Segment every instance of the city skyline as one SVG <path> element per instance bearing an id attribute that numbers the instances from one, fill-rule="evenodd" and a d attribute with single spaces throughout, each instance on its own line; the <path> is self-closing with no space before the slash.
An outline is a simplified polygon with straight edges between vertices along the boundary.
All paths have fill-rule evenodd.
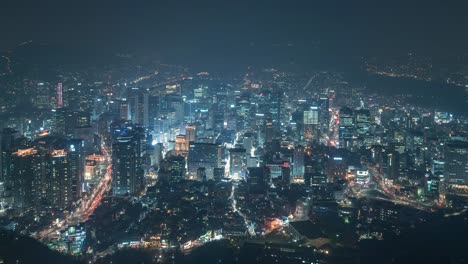
<path id="1" fill-rule="evenodd" d="M 0 45 L 0 240 L 0 263 L 399 263 L 465 263 L 468 259 L 466 250 L 468 191 L 468 40 L 465 31 L 468 26 L 463 3 L 413 2 L 330 1 L 208 2 L 154 1 L 34 2 L 6 2 L 0 10 L 0 31 L 4 40 Z"/>

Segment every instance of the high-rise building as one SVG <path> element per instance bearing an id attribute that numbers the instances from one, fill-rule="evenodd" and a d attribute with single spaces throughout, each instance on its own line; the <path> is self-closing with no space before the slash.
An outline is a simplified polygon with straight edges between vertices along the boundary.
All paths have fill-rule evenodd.
<path id="1" fill-rule="evenodd" d="M 25 149 L 20 149 L 12 154 L 10 168 L 8 168 L 8 175 L 6 185 L 11 191 L 13 207 L 24 209 L 36 206 L 41 199 L 41 186 L 42 174 L 41 159 L 37 150 L 33 148 L 29 148 Z"/>
<path id="2" fill-rule="evenodd" d="M 304 147 L 302 146 L 297 146 L 294 150 L 293 156 L 292 177 L 299 176 L 304 176 L 305 170 L 304 162 L 305 154 Z"/>
<path id="3" fill-rule="evenodd" d="M 171 182 L 178 181 L 184 179 L 186 173 L 185 168 L 185 158 L 180 156 L 176 156 L 168 159 L 170 166 L 169 164 L 170 176 L 170 180 Z"/>
<path id="4" fill-rule="evenodd" d="M 54 208 L 65 208 L 71 204 L 72 200 L 71 185 L 72 177 L 69 170 L 69 162 L 66 151 L 63 149 L 53 149 L 50 153 L 50 173 L 47 182 L 49 186 L 47 193 L 48 203 Z"/>
<path id="5" fill-rule="evenodd" d="M 395 151 L 386 154 L 386 161 L 384 165 L 384 173 L 385 177 L 389 178 L 394 180 L 398 178 L 399 174 L 399 153 Z"/>
<path id="6" fill-rule="evenodd" d="M 204 167 L 206 172 L 207 179 L 214 179 L 214 168 L 221 168 L 221 146 L 216 144 L 206 143 L 195 143 L 191 142 L 189 146 L 188 161 L 187 163 L 189 179 L 197 179 L 197 174 L 198 168 Z"/>
<path id="7" fill-rule="evenodd" d="M 328 96 L 325 95 L 320 97 L 318 102 L 319 112 L 319 121 L 320 127 L 323 132 L 328 131 L 330 119 L 329 110 L 329 100 Z"/>
<path id="8" fill-rule="evenodd" d="M 264 138 L 264 142 L 266 143 L 270 143 L 273 141 L 274 135 L 274 129 L 273 122 L 271 119 L 267 119 L 264 125 L 265 130 L 264 134 L 265 134 Z"/>
<path id="9" fill-rule="evenodd" d="M 16 151 L 16 147 L 14 143 L 15 137 L 18 133 L 16 130 L 9 128 L 4 128 L 0 134 L 0 182 L 6 182 L 11 162 L 11 154 Z"/>
<path id="10" fill-rule="evenodd" d="M 192 124 L 190 124 L 185 127 L 186 132 L 185 133 L 185 137 L 187 142 L 195 142 L 196 140 L 196 126 Z"/>
<path id="11" fill-rule="evenodd" d="M 6 187 L 11 190 L 15 206 L 19 208 L 25 208 L 29 207 L 38 208 L 51 208 L 55 210 L 60 210 L 71 209 L 73 204 L 81 197 L 81 192 L 84 174 L 84 160 L 83 140 L 67 140 L 63 138 L 48 136 L 40 139 L 31 143 L 29 147 L 25 148 L 21 147 L 16 149 L 16 151 L 10 155 L 9 166 L 4 170 L 7 176 Z"/>
<path id="12" fill-rule="evenodd" d="M 230 177 L 236 179 L 238 179 L 245 176 L 246 170 L 246 150 L 242 148 L 235 148 L 229 150 L 230 156 Z"/>
<path id="13" fill-rule="evenodd" d="M 149 126 L 149 94 L 145 91 L 138 88 L 132 88 L 129 93 L 129 97 L 127 98 L 129 102 L 130 112 L 130 118 L 132 122 L 147 127 Z M 124 113 L 123 111 L 121 115 Z"/>
<path id="14" fill-rule="evenodd" d="M 339 147 L 342 148 L 346 148 L 348 149 L 352 147 L 354 134 L 355 124 L 353 110 L 347 107 L 344 107 L 340 109 L 339 118 Z"/>
<path id="15" fill-rule="evenodd" d="M 130 118 L 130 108 L 129 103 L 126 98 L 124 98 L 119 101 L 118 100 L 119 107 L 118 111 L 120 119 L 125 120 L 129 120 Z"/>
<path id="16" fill-rule="evenodd" d="M 67 187 L 71 195 L 71 201 L 77 201 L 81 196 L 82 185 L 84 181 L 85 158 L 84 149 L 84 141 L 80 139 L 70 139 L 72 140 L 67 140 L 67 144 L 65 149 L 67 153 L 68 162 L 69 164 L 68 171 L 70 175 L 70 180 Z"/>
<path id="17" fill-rule="evenodd" d="M 189 147 L 189 143 L 187 140 L 187 136 L 182 135 L 178 135 L 175 140 L 175 147 L 174 151 L 176 155 L 187 156 Z"/>
<path id="18" fill-rule="evenodd" d="M 36 87 L 35 91 L 35 95 L 33 99 L 33 105 L 38 108 L 43 109 L 50 107 L 50 88 L 49 83 L 39 82 Z"/>
<path id="19" fill-rule="evenodd" d="M 318 135 L 319 113 L 319 108 L 316 106 L 311 106 L 309 110 L 305 111 L 304 112 L 304 118 L 303 123 L 304 133 L 303 133 L 305 141 L 310 142 L 318 139 Z"/>
<path id="20" fill-rule="evenodd" d="M 62 83 L 58 83 L 56 87 L 56 91 L 57 105 L 58 108 L 63 107 L 63 90 Z"/>
<path id="21" fill-rule="evenodd" d="M 214 176 L 214 180 L 216 181 L 220 181 L 221 179 L 225 177 L 225 171 L 224 167 L 220 167 L 222 168 L 214 168 L 213 172 Z"/>
<path id="22" fill-rule="evenodd" d="M 261 167 L 254 167 L 252 168 L 247 168 L 247 181 L 249 189 L 249 193 L 252 194 L 260 194 L 264 192 L 266 184 L 265 169 Z"/>
<path id="23" fill-rule="evenodd" d="M 119 137 L 112 147 L 112 162 L 113 166 L 112 171 L 113 183 L 113 195 L 137 195 L 143 188 L 143 172 L 141 164 L 140 140 L 135 136 Z"/>
<path id="24" fill-rule="evenodd" d="M 449 184 L 455 184 L 468 185 L 468 142 L 462 141 L 453 141 L 445 144 L 444 156 L 445 156 L 444 176 Z"/>
<path id="25" fill-rule="evenodd" d="M 53 118 L 53 123 L 52 132 L 60 136 L 64 136 L 66 135 L 68 130 L 69 130 L 67 124 L 68 114 L 69 114 L 66 108 L 56 108 L 58 109 L 54 109 Z"/>
<path id="26" fill-rule="evenodd" d="M 360 110 L 356 110 L 355 113 L 356 121 L 355 119 L 356 125 L 356 131 L 358 135 L 363 136 L 369 133 L 370 123 L 370 111 L 366 109 L 358 109 Z"/>

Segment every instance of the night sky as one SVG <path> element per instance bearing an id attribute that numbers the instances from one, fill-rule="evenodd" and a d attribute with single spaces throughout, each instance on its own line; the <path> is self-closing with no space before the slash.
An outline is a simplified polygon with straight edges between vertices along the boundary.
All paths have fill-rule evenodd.
<path id="1" fill-rule="evenodd" d="M 19 43 L 30 40 L 41 43 L 84 49 L 99 49 L 134 52 L 157 52 L 184 59 L 231 58 L 247 58 L 257 51 L 261 52 L 276 47 L 290 47 L 297 53 L 306 53 L 318 46 L 322 54 L 334 54 L 338 56 L 381 55 L 404 52 L 416 52 L 434 55 L 465 51 L 468 46 L 468 21 L 466 1 L 258 1 L 49 1 L 2 1 L 0 13 L 1 50 L 10 49 Z M 268 56 L 276 52 L 272 49 Z"/>

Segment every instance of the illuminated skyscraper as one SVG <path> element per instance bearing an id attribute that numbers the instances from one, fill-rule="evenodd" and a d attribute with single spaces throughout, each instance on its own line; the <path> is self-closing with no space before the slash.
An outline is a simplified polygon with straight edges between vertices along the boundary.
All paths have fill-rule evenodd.
<path id="1" fill-rule="evenodd" d="M 6 184 L 11 191 L 13 201 L 13 206 L 18 208 L 25 209 L 36 206 L 41 197 L 41 191 L 42 169 L 40 156 L 37 150 L 33 148 L 29 148 L 25 149 L 20 149 L 16 152 L 12 154 L 10 167 L 8 170 L 8 175 Z"/>
<path id="2" fill-rule="evenodd" d="M 360 109 L 355 111 L 355 115 L 356 119 L 355 121 L 356 125 L 356 131 L 358 135 L 362 136 L 368 134 L 370 125 L 370 111 L 366 109 Z"/>
<path id="3" fill-rule="evenodd" d="M 353 112 L 353 110 L 347 107 L 344 107 L 340 109 L 339 118 L 339 147 L 342 148 L 346 148 L 348 149 L 352 147 L 354 133 L 355 123 Z"/>
<path id="4" fill-rule="evenodd" d="M 304 129 L 304 140 L 308 142 L 318 139 L 318 135 L 319 113 L 319 108 L 316 106 L 311 106 L 309 110 L 305 111 L 304 112 L 304 119 L 303 123 Z"/>
<path id="5" fill-rule="evenodd" d="M 126 137 L 119 137 L 112 147 L 112 161 L 113 165 L 112 172 L 113 181 L 112 182 L 114 195 L 136 195 L 143 189 L 143 171 L 141 166 L 140 141 L 136 136 L 128 136 Z"/>
<path id="6" fill-rule="evenodd" d="M 184 128 L 186 129 L 185 136 L 187 142 L 195 142 L 196 140 L 196 126 L 192 124 L 188 125 Z"/>
<path id="7" fill-rule="evenodd" d="M 130 117 L 132 122 L 138 124 L 148 127 L 149 125 L 149 96 L 147 92 L 139 89 L 140 88 L 132 88 L 129 94 L 128 98 L 130 110 Z M 122 112 L 121 116 L 124 113 Z"/>
<path id="8" fill-rule="evenodd" d="M 62 83 L 58 83 L 56 87 L 56 91 L 57 105 L 58 108 L 63 107 L 63 90 Z"/>
<path id="9" fill-rule="evenodd" d="M 455 184 L 468 185 L 468 142 L 462 141 L 454 141 L 446 144 L 444 153 L 445 157 L 444 176 L 449 184 Z"/>
<path id="10" fill-rule="evenodd" d="M 319 112 L 319 122 L 322 133 L 328 131 L 330 119 L 329 110 L 329 100 L 328 96 L 325 95 L 320 97 L 318 102 Z"/>
<path id="11" fill-rule="evenodd" d="M 294 149 L 293 160 L 293 164 L 292 175 L 293 177 L 298 176 L 304 176 L 305 168 L 304 163 L 304 159 L 305 155 L 304 148 L 303 146 L 298 146 Z"/>
<path id="12" fill-rule="evenodd" d="M 80 139 L 72 139 L 67 141 L 66 149 L 69 166 L 68 169 L 70 176 L 70 180 L 67 186 L 71 195 L 72 201 L 77 201 L 81 196 L 82 185 L 84 181 L 84 170 L 85 164 L 84 145 L 84 141 Z"/>
<path id="13" fill-rule="evenodd" d="M 50 88 L 49 83 L 39 82 L 36 87 L 35 91 L 35 95 L 33 99 L 33 105 L 38 108 L 42 109 L 49 108 L 50 106 Z"/>
<path id="14" fill-rule="evenodd" d="M 271 143 L 273 140 L 274 136 L 274 132 L 273 121 L 271 119 L 267 119 L 264 126 L 265 132 L 264 131 L 265 136 L 264 137 L 265 143 Z"/>
<path id="15" fill-rule="evenodd" d="M 236 149 L 231 149 L 229 150 L 230 154 L 230 176 L 233 178 L 240 178 L 244 176 L 245 176 L 246 170 L 246 150 L 242 148 L 234 148 Z"/>
<path id="16" fill-rule="evenodd" d="M 187 135 L 179 135 L 176 137 L 175 144 L 175 148 L 174 150 L 176 155 L 187 156 L 189 147 L 189 143 L 187 140 Z"/>
<path id="17" fill-rule="evenodd" d="M 191 142 L 189 146 L 188 160 L 187 163 L 188 171 L 188 175 L 190 179 L 197 179 L 197 174 L 198 168 L 204 167 L 207 179 L 214 179 L 214 168 L 221 168 L 221 146 L 216 144 L 204 143 L 195 143 Z"/>

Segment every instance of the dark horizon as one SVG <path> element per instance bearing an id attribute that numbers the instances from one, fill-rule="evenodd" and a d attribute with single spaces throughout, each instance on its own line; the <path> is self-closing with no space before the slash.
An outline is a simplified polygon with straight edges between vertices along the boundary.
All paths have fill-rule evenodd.
<path id="1" fill-rule="evenodd" d="M 31 41 L 72 48 L 139 52 L 158 51 L 189 58 L 195 53 L 202 53 L 209 58 L 216 58 L 230 53 L 241 54 L 248 51 L 248 47 L 288 46 L 305 51 L 317 47 L 329 54 L 337 53 L 349 56 L 384 56 L 412 52 L 435 56 L 457 52 L 466 52 L 468 40 L 466 32 L 468 21 L 464 11 L 468 5 L 462 1 L 445 4 L 437 1 L 393 1 L 384 5 L 370 1 L 295 1 L 291 2 L 271 1 L 240 2 L 226 4 L 218 1 L 183 2 L 179 1 L 139 1 L 135 2 L 119 1 L 89 1 L 70 3 L 59 1 L 7 1 L 0 11 L 0 30 L 2 37 L 1 50 L 8 50 L 23 42 Z"/>

